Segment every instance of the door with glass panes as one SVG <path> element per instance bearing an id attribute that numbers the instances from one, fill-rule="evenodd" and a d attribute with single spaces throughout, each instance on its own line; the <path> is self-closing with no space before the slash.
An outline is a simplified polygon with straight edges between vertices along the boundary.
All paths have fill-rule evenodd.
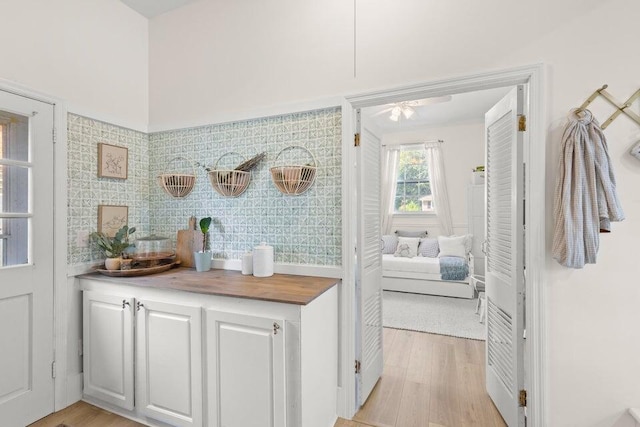
<path id="1" fill-rule="evenodd" d="M 53 167 L 53 105 L 0 90 L 0 419 L 5 427 L 22 427 L 52 412 L 54 407 L 53 356 Z"/>

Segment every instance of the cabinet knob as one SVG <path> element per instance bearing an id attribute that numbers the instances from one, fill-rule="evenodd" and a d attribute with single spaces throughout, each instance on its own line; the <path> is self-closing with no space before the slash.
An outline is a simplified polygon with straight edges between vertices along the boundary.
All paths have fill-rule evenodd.
<path id="1" fill-rule="evenodd" d="M 122 304 L 122 309 L 125 309 L 125 306 L 130 306 L 130 303 L 126 300 L 123 299 Z"/>
<path id="2" fill-rule="evenodd" d="M 137 311 L 140 311 L 141 307 L 143 308 L 144 306 L 144 304 L 138 301 L 136 305 Z"/>
<path id="3" fill-rule="evenodd" d="M 278 323 L 274 322 L 273 325 L 273 332 L 275 336 L 277 334 L 279 329 L 280 329 L 280 325 Z"/>

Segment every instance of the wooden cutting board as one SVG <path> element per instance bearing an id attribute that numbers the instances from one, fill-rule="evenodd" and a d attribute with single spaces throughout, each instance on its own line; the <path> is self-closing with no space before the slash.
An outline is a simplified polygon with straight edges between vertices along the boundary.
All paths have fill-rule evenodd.
<path id="1" fill-rule="evenodd" d="M 179 230 L 177 233 L 176 257 L 181 263 L 182 267 L 194 267 L 194 263 L 193 252 L 196 250 L 201 250 L 202 240 L 202 233 L 198 230 L 195 229 L 196 221 L 196 217 L 191 217 L 189 220 L 188 228 L 184 230 Z"/>

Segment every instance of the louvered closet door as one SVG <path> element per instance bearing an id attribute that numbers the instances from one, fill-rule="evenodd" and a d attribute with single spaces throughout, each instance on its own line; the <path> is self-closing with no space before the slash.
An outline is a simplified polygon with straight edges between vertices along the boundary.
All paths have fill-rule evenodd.
<path id="1" fill-rule="evenodd" d="M 487 390 L 508 425 L 513 427 L 524 425 L 524 413 L 518 402 L 519 390 L 524 388 L 523 338 L 524 316 L 524 260 L 523 176 L 522 150 L 524 133 L 518 131 L 518 116 L 522 114 L 524 101 L 524 86 L 517 86 L 485 115 L 486 156 L 487 235 L 486 281 L 487 315 L 486 376 Z"/>
<path id="2" fill-rule="evenodd" d="M 382 343 L 382 296 L 381 279 L 382 269 L 380 245 L 381 202 L 380 173 L 380 156 L 381 140 L 364 127 L 361 134 L 361 145 L 357 148 L 358 170 L 358 225 L 357 248 L 357 278 L 360 295 L 359 300 L 360 320 L 359 324 L 361 373 L 359 377 L 359 403 L 363 405 L 382 373 L 383 364 Z"/>

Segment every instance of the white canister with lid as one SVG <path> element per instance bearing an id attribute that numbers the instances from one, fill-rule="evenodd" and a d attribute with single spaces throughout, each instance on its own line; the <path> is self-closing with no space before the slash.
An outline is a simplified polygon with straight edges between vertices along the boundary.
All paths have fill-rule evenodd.
<path id="1" fill-rule="evenodd" d="M 266 242 L 262 242 L 259 246 L 254 247 L 253 254 L 253 275 L 256 277 L 268 277 L 273 275 L 274 253 L 273 247 L 266 244 Z"/>

